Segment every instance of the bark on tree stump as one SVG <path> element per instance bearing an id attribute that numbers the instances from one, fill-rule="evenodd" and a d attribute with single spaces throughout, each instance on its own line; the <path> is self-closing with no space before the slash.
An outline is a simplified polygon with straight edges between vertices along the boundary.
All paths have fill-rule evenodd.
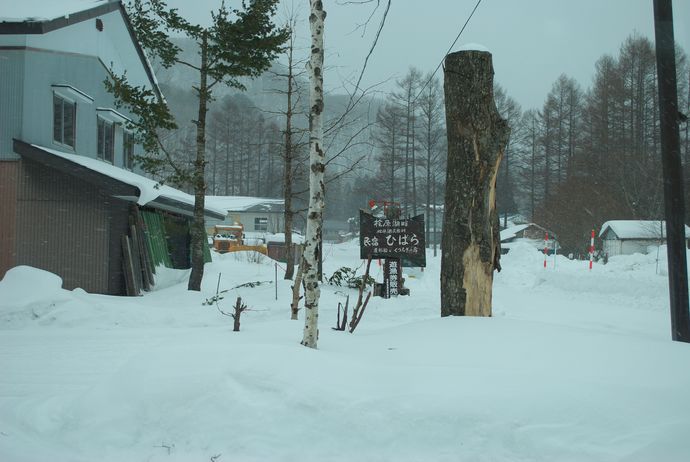
<path id="1" fill-rule="evenodd" d="M 496 178 L 510 132 L 507 122 L 498 114 L 493 95 L 493 75 L 492 56 L 489 52 L 469 50 L 449 54 L 445 60 L 444 83 L 447 126 L 448 152 L 442 251 L 441 286 L 441 316 L 454 315 L 491 316 L 493 271 L 500 268 L 500 242 L 498 214 L 496 208 Z"/>

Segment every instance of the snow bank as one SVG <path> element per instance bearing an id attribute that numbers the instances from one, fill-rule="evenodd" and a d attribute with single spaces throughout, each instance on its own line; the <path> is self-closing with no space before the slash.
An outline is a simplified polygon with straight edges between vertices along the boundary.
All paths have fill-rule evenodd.
<path id="1" fill-rule="evenodd" d="M 206 267 L 201 293 L 186 291 L 186 272 L 160 273 L 156 291 L 137 298 L 107 297 L 60 289 L 60 278 L 32 269 L 13 269 L 0 283 L 0 330 L 0 460 L 147 461 L 231 460 L 252 461 L 516 461 L 684 461 L 690 448 L 690 399 L 689 345 L 670 342 L 666 278 L 655 273 L 656 262 L 647 255 L 616 257 L 589 272 L 586 262 L 551 256 L 544 270 L 542 253 L 519 241 L 501 261 L 503 270 L 495 276 L 493 318 L 439 318 L 440 258 L 428 253 L 426 269 L 404 269 L 411 296 L 385 300 L 373 297 L 355 334 L 334 331 L 338 302 L 353 301 L 358 291 L 326 284 L 321 285 L 319 351 L 299 346 L 303 323 L 289 320 L 290 281 L 282 280 L 282 267 L 267 259 L 256 262 L 235 254 L 216 255 Z M 364 270 L 356 242 L 324 245 L 324 276 L 343 266 Z M 7 320 L 6 313 L 31 304 L 59 299 L 51 322 Z M 238 295 L 249 305 L 239 333 L 231 332 L 232 320 L 204 302 L 218 289 L 224 291 L 217 307 L 227 311 Z M 370 274 L 380 281 L 382 269 L 374 261 Z"/>

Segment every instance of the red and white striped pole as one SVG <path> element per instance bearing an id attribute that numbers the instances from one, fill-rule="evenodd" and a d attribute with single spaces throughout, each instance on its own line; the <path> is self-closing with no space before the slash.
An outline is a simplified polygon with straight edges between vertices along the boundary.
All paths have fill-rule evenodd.
<path id="1" fill-rule="evenodd" d="M 545 233 L 544 246 L 544 259 L 543 266 L 546 270 L 547 266 L 548 244 L 548 232 Z"/>
<path id="2" fill-rule="evenodd" d="M 592 270 L 593 264 L 594 244 L 594 239 L 595 233 L 594 228 L 591 232 L 590 246 L 589 251 L 589 270 Z"/>

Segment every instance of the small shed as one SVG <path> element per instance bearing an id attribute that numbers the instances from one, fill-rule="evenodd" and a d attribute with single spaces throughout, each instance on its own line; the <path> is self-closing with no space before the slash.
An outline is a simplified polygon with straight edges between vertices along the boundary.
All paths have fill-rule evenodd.
<path id="1" fill-rule="evenodd" d="M 602 252 L 610 257 L 618 255 L 628 255 L 636 253 L 647 254 L 649 246 L 657 246 L 665 243 L 666 239 L 666 225 L 665 221 L 653 220 L 611 220 L 603 223 L 599 236 L 602 240 Z M 690 236 L 690 228 L 685 224 L 686 248 L 688 244 L 688 236 Z"/>

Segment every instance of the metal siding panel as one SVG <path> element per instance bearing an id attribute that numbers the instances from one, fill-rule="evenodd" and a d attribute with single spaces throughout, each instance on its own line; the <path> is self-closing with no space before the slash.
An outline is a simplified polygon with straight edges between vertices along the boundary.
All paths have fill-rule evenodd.
<path id="1" fill-rule="evenodd" d="M 147 244 L 151 252 L 154 267 L 161 265 L 168 268 L 173 268 L 172 261 L 171 261 L 166 237 L 165 228 L 162 215 L 159 211 L 147 209 L 149 210 L 141 210 L 141 214 L 145 225 L 145 233 Z"/>
<path id="2" fill-rule="evenodd" d="M 0 50 L 0 159 L 18 160 L 18 156 L 12 151 L 12 138 L 21 136 L 23 107 L 24 69 L 24 52 L 17 50 Z"/>
<path id="3" fill-rule="evenodd" d="M 106 198 L 94 187 L 65 174 L 49 170 L 33 162 L 23 160 L 20 178 L 17 223 L 17 263 L 38 267 L 57 274 L 63 278 L 63 287 L 70 289 L 78 287 L 90 292 L 108 293 L 109 226 L 107 220 Z"/>
<path id="4" fill-rule="evenodd" d="M 17 183 L 19 168 L 19 162 L 4 161 L 0 161 L 0 279 L 2 279 L 7 270 L 15 266 L 16 248 L 16 229 Z"/>

